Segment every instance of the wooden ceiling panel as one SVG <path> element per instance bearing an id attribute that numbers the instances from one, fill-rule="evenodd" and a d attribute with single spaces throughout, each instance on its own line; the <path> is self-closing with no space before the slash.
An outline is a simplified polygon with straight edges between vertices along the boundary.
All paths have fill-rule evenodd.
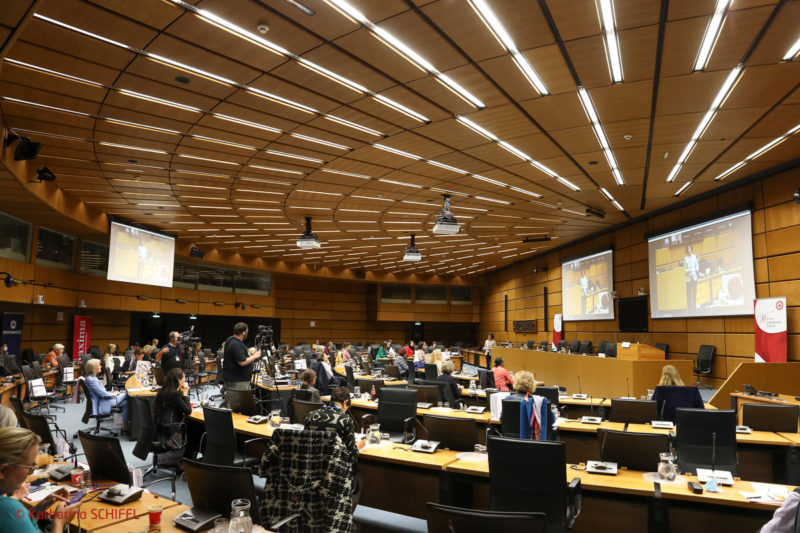
<path id="1" fill-rule="evenodd" d="M 564 41 L 570 41 L 596 35 L 601 32 L 600 22 L 595 0 L 574 0 L 570 2 L 561 2 L 557 0 L 549 0 L 546 2 L 561 36 Z"/>
<path id="2" fill-rule="evenodd" d="M 749 108 L 730 110 L 723 109 L 719 111 L 702 137 L 706 139 L 735 139 L 740 135 L 769 109 L 765 107 L 760 107 L 756 108 Z"/>
<path id="3" fill-rule="evenodd" d="M 800 18 L 800 2 L 795 1 L 783 3 L 780 13 L 772 22 L 769 28 L 748 59 L 748 65 L 767 64 L 773 64 L 783 57 L 800 36 L 797 27 L 797 22 Z"/>
<path id="4" fill-rule="evenodd" d="M 601 121 L 605 124 L 611 122 L 640 118 L 649 118 L 652 95 L 652 81 L 626 83 L 593 89 L 590 93 Z M 578 102 L 578 106 L 583 113 L 583 107 Z"/>
<path id="5" fill-rule="evenodd" d="M 696 72 L 689 75 L 666 78 L 661 78 L 658 103 L 656 110 L 656 116 L 690 113 L 694 112 L 703 113 L 707 111 L 730 71 L 717 71 L 715 72 Z M 688 94 L 693 96 L 687 99 Z"/>
<path id="6" fill-rule="evenodd" d="M 705 70 L 729 69 L 736 66 L 741 60 L 756 35 L 761 29 L 774 8 L 771 5 L 747 10 L 732 11 L 728 13 L 721 32 L 713 49 Z"/>
<path id="7" fill-rule="evenodd" d="M 558 46 L 554 44 L 524 51 L 523 53 L 533 67 L 542 79 L 550 94 L 559 94 L 576 90 L 575 81 L 563 56 Z M 531 97 L 538 97 L 537 93 L 531 88 Z"/>
<path id="8" fill-rule="evenodd" d="M 609 66 L 606 57 L 603 41 L 599 35 L 594 36 L 567 42 L 566 46 L 576 70 L 582 86 L 588 88 L 608 85 L 611 83 Z"/>
<path id="9" fill-rule="evenodd" d="M 754 107 L 761 105 L 775 103 L 796 87 L 800 78 L 800 62 L 748 67 L 744 70 L 735 88 L 723 105 L 724 109 L 733 108 Z"/>
<path id="10" fill-rule="evenodd" d="M 661 79 L 691 74 L 704 33 L 708 23 L 708 17 L 695 17 L 667 23 L 665 32 L 664 47 L 661 68 Z M 691 3 L 703 6 L 707 1 Z"/>
<path id="11" fill-rule="evenodd" d="M 748 136 L 774 138 L 780 136 L 796 126 L 800 123 L 800 102 L 793 104 L 783 104 L 770 113 L 748 133 Z"/>
<path id="12" fill-rule="evenodd" d="M 654 71 L 658 34 L 658 26 L 650 24 L 650 26 L 635 28 L 618 32 L 620 51 L 622 59 L 623 75 L 625 83 L 652 79 Z"/>
<path id="13" fill-rule="evenodd" d="M 7 57 L 36 66 L 82 78 L 89 81 L 104 84 L 108 86 L 112 85 L 119 74 L 116 70 L 97 63 L 86 61 L 76 57 L 65 55 L 59 51 L 39 46 L 32 43 L 20 40 L 14 44 L 13 53 Z M 11 68 L 11 64 L 4 64 L 3 69 Z M 83 85 L 78 82 L 73 82 L 77 85 Z"/>
<path id="14" fill-rule="evenodd" d="M 458 96 L 434 77 L 430 76 L 412 82 L 406 85 L 409 89 L 421 97 L 427 100 L 424 102 L 437 112 L 439 108 L 446 110 L 445 112 L 452 115 L 459 115 L 473 111 L 477 108 Z M 422 112 L 419 106 L 411 106 L 411 108 L 418 112 Z M 445 119 L 446 115 L 439 118 Z"/>
<path id="15" fill-rule="evenodd" d="M 658 24 L 660 16 L 660 2 L 642 2 L 639 0 L 615 0 L 614 7 L 617 30 L 623 30 L 645 26 Z"/>
<path id="16" fill-rule="evenodd" d="M 383 70 L 389 77 L 402 83 L 406 83 L 422 77 L 427 74 L 398 54 L 393 52 L 367 30 L 362 27 L 353 32 L 336 39 L 334 43 L 355 56 L 372 65 L 381 65 Z M 424 52 L 418 51 L 417 52 L 424 56 Z"/>
<path id="17" fill-rule="evenodd" d="M 672 0 L 669 5 L 668 16 L 668 21 L 706 16 L 710 17 L 714 10 L 716 0 Z"/>
<path id="18" fill-rule="evenodd" d="M 546 98 L 533 99 L 520 103 L 546 131 L 553 131 L 581 126 L 588 123 L 588 119 L 575 92 L 554 95 Z"/>
<path id="19" fill-rule="evenodd" d="M 0 24 L 4 25 L 11 28 L 15 27 L 20 21 L 33 3 L 33 0 L 9 0 L 4 3 L 3 8 L 0 12 Z"/>
<path id="20" fill-rule="evenodd" d="M 139 0 L 136 2 L 130 2 L 127 0 L 88 0 L 92 3 L 130 19 L 137 21 L 147 26 L 162 30 L 171 24 L 176 19 L 183 14 L 184 10 L 175 4 L 161 0 Z M 188 3 L 195 3 L 193 0 Z"/>
<path id="21" fill-rule="evenodd" d="M 164 86 L 165 94 L 170 91 L 166 87 L 185 89 L 189 88 L 193 93 L 205 95 L 210 98 L 223 99 L 234 93 L 236 89 L 186 71 L 178 69 L 142 56 L 137 56 L 125 69 L 126 73 L 155 82 Z M 175 78 L 185 78 L 189 80 L 189 84 L 179 83 Z M 170 100 L 168 96 L 151 95 Z"/>
<path id="22" fill-rule="evenodd" d="M 138 49 L 144 49 L 158 33 L 157 31 L 101 8 L 78 0 L 48 0 L 38 9 L 37 13 L 81 29 Z M 64 49 L 74 53 L 69 47 Z M 56 27 L 47 23 L 52 28 Z"/>
<path id="23" fill-rule="evenodd" d="M 3 71 L 3 84 L 24 86 L 25 90 L 18 92 L 20 99 L 36 103 L 45 103 L 36 101 L 31 97 L 35 97 L 33 91 L 30 95 L 26 94 L 32 89 L 38 90 L 38 95 L 49 93 L 55 93 L 81 100 L 93 102 L 100 102 L 105 96 L 107 91 L 103 88 L 69 81 L 39 73 L 10 63 L 5 63 Z"/>
<path id="24" fill-rule="evenodd" d="M 436 1 L 426 5 L 422 11 L 455 42 L 473 61 L 480 62 L 503 55 L 505 50 L 486 27 L 472 8 L 467 4 L 456 10 L 452 9 L 452 4 L 448 1 Z M 543 39 L 543 31 L 531 31 L 531 27 L 535 24 L 537 17 L 529 15 L 529 9 L 518 9 L 515 16 L 503 21 L 512 23 L 519 18 L 519 14 L 524 12 L 530 25 L 523 27 L 523 31 L 512 32 L 512 37 L 526 39 Z M 514 4 L 524 3 L 527 7 L 533 4 L 524 0 L 513 0 L 505 3 Z"/>

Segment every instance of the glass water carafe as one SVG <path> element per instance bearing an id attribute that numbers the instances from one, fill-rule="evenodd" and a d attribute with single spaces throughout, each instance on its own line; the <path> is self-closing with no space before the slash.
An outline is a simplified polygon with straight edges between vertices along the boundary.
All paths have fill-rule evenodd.
<path id="1" fill-rule="evenodd" d="M 231 514 L 228 529 L 228 533 L 251 533 L 252 527 L 253 525 L 250 513 L 251 502 L 247 499 L 236 499 L 231 502 Z"/>

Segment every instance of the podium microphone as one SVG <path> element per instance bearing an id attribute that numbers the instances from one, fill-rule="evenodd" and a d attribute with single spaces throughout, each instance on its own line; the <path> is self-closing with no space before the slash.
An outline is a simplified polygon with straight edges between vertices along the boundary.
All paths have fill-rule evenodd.
<path id="1" fill-rule="evenodd" d="M 717 436 L 716 432 L 712 432 L 712 463 L 711 465 L 712 477 L 716 478 L 715 467 L 715 463 L 716 457 L 715 459 L 716 440 Z"/>
<path id="2" fill-rule="evenodd" d="M 579 388 L 579 394 L 583 393 L 582 392 L 581 387 L 581 382 L 580 375 L 577 376 Z"/>
<path id="3" fill-rule="evenodd" d="M 629 379 L 630 378 L 626 377 L 627 395 L 629 398 L 630 396 L 630 392 Z"/>

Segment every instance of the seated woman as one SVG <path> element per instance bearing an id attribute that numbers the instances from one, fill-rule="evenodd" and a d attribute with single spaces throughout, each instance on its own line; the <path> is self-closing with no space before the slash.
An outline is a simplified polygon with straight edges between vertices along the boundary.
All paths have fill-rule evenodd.
<path id="1" fill-rule="evenodd" d="M 458 402 L 461 396 L 461 389 L 456 378 L 451 375 L 455 370 L 453 361 L 446 361 L 442 363 L 441 372 L 437 379 L 438 381 L 448 383 L 453 392 L 453 398 Z"/>
<path id="2" fill-rule="evenodd" d="M 501 391 L 509 391 L 509 386 L 513 386 L 514 382 L 509 372 L 504 368 L 504 361 L 502 357 L 497 357 L 495 360 L 495 366 L 493 370 L 495 385 L 496 388 Z"/>
<path id="3" fill-rule="evenodd" d="M 436 364 L 439 375 L 442 373 L 442 366 L 443 362 L 441 352 L 439 348 L 433 350 L 430 354 L 427 354 L 425 358 L 425 362 L 431 364 Z"/>
<path id="4" fill-rule="evenodd" d="M 305 430 L 330 431 L 336 432 L 347 450 L 347 457 L 350 463 L 355 466 L 358 456 L 358 451 L 364 446 L 365 442 L 363 438 L 356 442 L 354 424 L 352 418 L 346 413 L 350 406 L 350 394 L 346 386 L 342 386 L 335 388 L 331 395 L 332 406 L 326 406 L 309 413 L 305 421 Z"/>
<path id="5" fill-rule="evenodd" d="M 177 435 L 175 424 L 183 422 L 184 417 L 190 415 L 192 410 L 188 395 L 189 389 L 184 372 L 180 369 L 171 369 L 164 378 L 163 385 L 156 396 L 153 406 L 154 419 L 156 424 L 156 435 L 164 446 L 177 450 L 184 447 L 183 434 Z"/>
<path id="6" fill-rule="evenodd" d="M 415 368 L 424 368 L 424 365 L 426 357 L 425 346 L 425 342 L 421 342 L 417 347 L 414 353 L 414 358 L 413 360 Z"/>
<path id="7" fill-rule="evenodd" d="M 19 500 L 11 495 L 19 496 L 20 488 L 35 468 L 35 464 L 41 439 L 38 435 L 26 429 L 13 427 L 0 428 L 0 494 L 0 522 L 2 531 L 12 533 L 42 533 L 36 520 Z M 57 499 L 62 501 L 53 511 L 51 532 L 61 532 L 72 519 L 80 506 L 81 501 L 66 507 L 64 498 L 51 494 L 50 499 Z"/>
<path id="8" fill-rule="evenodd" d="M 86 364 L 86 375 L 85 382 L 89 390 L 92 402 L 93 415 L 104 414 L 110 414 L 112 406 L 117 406 L 121 408 L 124 422 L 124 431 L 128 429 L 130 421 L 128 395 L 126 392 L 120 393 L 117 391 L 106 391 L 105 388 L 96 376 L 101 371 L 101 362 L 97 359 L 90 359 Z"/>
<path id="9" fill-rule="evenodd" d="M 543 397 L 535 395 L 536 388 L 534 375 L 528 371 L 522 370 L 518 372 L 513 386 L 516 392 L 512 396 L 519 397 L 521 402 L 520 415 L 520 438 L 532 438 L 536 440 L 546 440 L 552 419 L 547 401 Z"/>
<path id="10" fill-rule="evenodd" d="M 152 363 L 145 359 L 145 353 L 146 345 L 145 349 L 137 348 L 134 353 L 134 361 L 131 366 L 133 371 L 138 375 L 150 375 L 152 370 Z"/>
<path id="11" fill-rule="evenodd" d="M 658 386 L 656 386 L 652 399 L 657 402 L 658 413 L 661 420 L 670 421 L 675 421 L 675 409 L 679 407 L 696 408 L 705 408 L 697 386 L 685 386 L 676 367 L 672 365 L 665 365 L 662 369 L 662 376 Z"/>
<path id="12" fill-rule="evenodd" d="M 309 369 L 304 370 L 300 376 L 302 380 L 301 389 L 310 391 L 312 396 L 310 401 L 321 402 L 319 390 L 314 387 L 316 380 L 316 371 Z"/>
<path id="13" fill-rule="evenodd" d="M 52 348 L 46 355 L 44 361 L 45 365 L 48 365 L 52 368 L 58 368 L 59 366 L 58 360 L 57 358 L 63 355 L 64 349 L 64 345 L 57 343 L 52 346 Z"/>

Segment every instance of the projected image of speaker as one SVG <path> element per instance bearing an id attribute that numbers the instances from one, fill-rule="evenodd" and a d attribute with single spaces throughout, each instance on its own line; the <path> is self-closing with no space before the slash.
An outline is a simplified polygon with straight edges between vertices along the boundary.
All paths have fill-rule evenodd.
<path id="1" fill-rule="evenodd" d="M 748 209 L 671 231 L 648 236 L 648 249 L 651 317 L 656 318 L 713 316 L 752 315 L 755 295 L 751 214 Z"/>
<path id="2" fill-rule="evenodd" d="M 561 265 L 562 273 L 563 320 L 568 321 L 614 319 L 613 290 L 613 253 L 611 249 L 566 261 Z"/>
<path id="3" fill-rule="evenodd" d="M 154 285 L 164 287 L 172 287 L 175 243 L 174 237 L 111 221 L 110 228 L 109 259 L 107 276 L 108 280 Z"/>

